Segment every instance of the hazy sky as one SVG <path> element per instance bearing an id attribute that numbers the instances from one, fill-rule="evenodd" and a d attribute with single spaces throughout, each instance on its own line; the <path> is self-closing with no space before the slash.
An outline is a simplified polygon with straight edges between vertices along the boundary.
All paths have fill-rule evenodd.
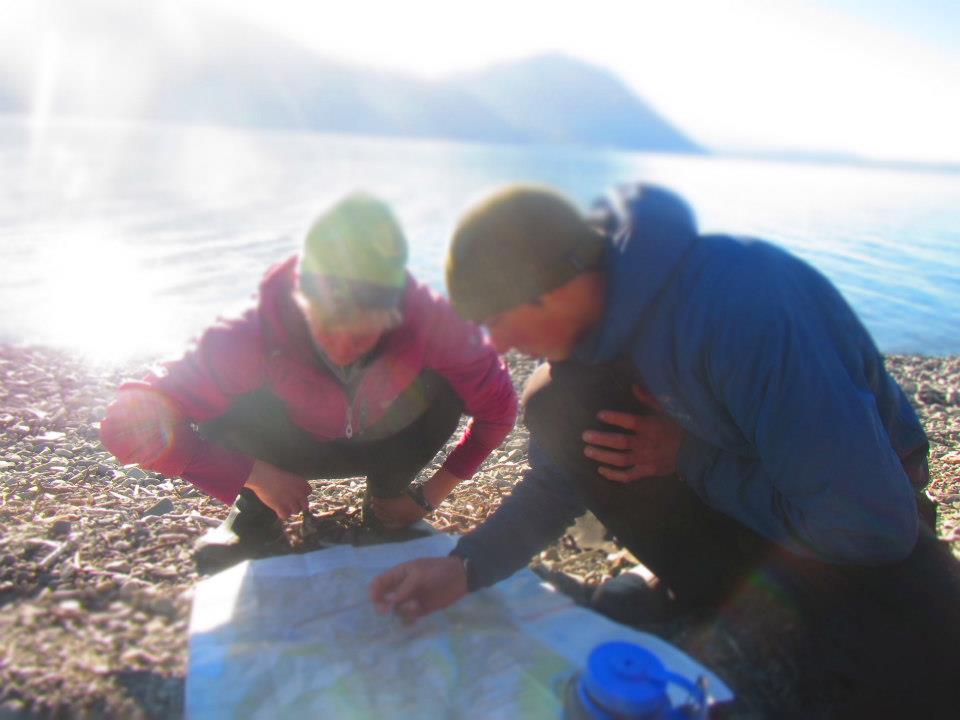
<path id="1" fill-rule="evenodd" d="M 847 153 L 878 159 L 960 162 L 960 0 L 579 0 L 477 0 L 470 2 L 423 0 L 386 1 L 360 0 L 161 0 L 59 0 L 0 0 L 0 26 L 11 32 L 17 17 L 30 17 L 35 25 L 55 19 L 84 17 L 81 8 L 117 2 L 127 11 L 142 4 L 183 15 L 185 26 L 191 11 L 202 5 L 259 24 L 323 55 L 433 77 L 547 51 L 560 51 L 612 69 L 665 116 L 700 143 L 716 150 L 787 150 Z M 70 14 L 57 9 L 58 2 L 69 2 Z M 131 65 L 131 84 L 138 79 Z"/>
<path id="2" fill-rule="evenodd" d="M 316 0 L 203 0 L 279 30 L 326 54 L 433 76 L 548 50 L 563 51 L 614 69 L 639 93 L 699 141 L 715 147 L 816 149 L 881 158 L 960 162 L 960 3 L 956 0 L 664 0 L 583 0 L 579 2 L 500 0 L 467 3 L 433 0 L 320 2 Z"/>

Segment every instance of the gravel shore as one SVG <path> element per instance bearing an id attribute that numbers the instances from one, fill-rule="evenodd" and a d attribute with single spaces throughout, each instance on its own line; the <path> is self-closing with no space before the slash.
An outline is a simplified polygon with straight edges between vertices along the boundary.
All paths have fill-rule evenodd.
<path id="1" fill-rule="evenodd" d="M 0 665 L 0 719 L 46 717 L 181 717 L 187 649 L 187 619 L 196 576 L 189 557 L 192 540 L 226 516 L 225 506 L 198 493 L 187 483 L 118 464 L 99 444 L 97 425 L 121 378 L 141 374 L 143 367 L 94 365 L 55 350 L 0 345 L 0 637 L 4 637 Z M 960 557 L 960 357 L 888 356 L 888 365 L 916 406 L 930 437 L 932 481 L 927 493 L 939 503 L 939 531 Z M 464 481 L 436 514 L 435 523 L 442 531 L 469 532 L 496 507 L 526 466 L 526 432 L 518 427 L 471 481 Z M 595 584 L 631 566 L 633 559 L 602 538 L 574 531 L 541 555 L 539 564 Z M 356 527 L 362 490 L 361 478 L 315 484 L 310 507 L 319 521 L 319 537 L 303 535 L 303 550 L 336 540 Z M 726 656 L 696 642 L 692 650 L 737 686 L 744 673 L 724 666 Z M 532 362 L 510 357 L 514 380 L 519 386 L 532 369 Z M 781 692 L 780 679 L 772 678 L 765 693 Z M 295 542 L 302 536 L 297 521 L 288 525 Z M 745 709 L 763 707 L 763 701 L 746 698 Z"/>

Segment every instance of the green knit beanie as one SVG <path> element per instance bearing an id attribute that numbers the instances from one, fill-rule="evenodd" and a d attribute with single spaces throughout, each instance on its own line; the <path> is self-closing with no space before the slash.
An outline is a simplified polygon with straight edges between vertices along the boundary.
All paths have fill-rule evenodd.
<path id="1" fill-rule="evenodd" d="M 497 314 L 529 302 L 563 285 L 582 272 L 600 267 L 605 251 L 605 242 L 601 235 L 591 228 L 571 201 L 555 191 L 540 187 L 519 185 L 508 187 L 494 194 L 468 212 L 455 230 L 447 260 L 446 281 L 451 300 L 457 312 L 466 319 L 482 322 Z"/>
<path id="2" fill-rule="evenodd" d="M 307 233 L 299 269 L 301 291 L 313 300 L 327 306 L 334 314 L 340 309 L 355 308 L 391 308 L 396 306 L 406 283 L 407 244 L 401 229 L 386 203 L 366 193 L 354 193 L 341 200 L 317 219 Z"/>

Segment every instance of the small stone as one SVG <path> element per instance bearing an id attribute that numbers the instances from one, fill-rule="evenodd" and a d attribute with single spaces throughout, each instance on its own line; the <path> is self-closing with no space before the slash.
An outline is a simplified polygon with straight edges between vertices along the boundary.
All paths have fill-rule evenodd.
<path id="1" fill-rule="evenodd" d="M 103 593 L 110 592 L 117 589 L 119 586 L 115 580 L 111 578 L 103 578 L 96 584 L 96 591 L 99 593 Z"/>
<path id="2" fill-rule="evenodd" d="M 153 575 L 157 577 L 168 579 L 178 578 L 181 574 L 175 567 L 167 565 L 169 566 L 155 566 L 150 568 L 149 572 Z"/>
<path id="3" fill-rule="evenodd" d="M 62 537 L 70 534 L 72 527 L 71 522 L 67 520 L 61 519 L 55 521 L 49 529 L 48 534 L 51 537 Z"/>
<path id="4" fill-rule="evenodd" d="M 946 395 L 936 388 L 929 386 L 924 386 L 918 391 L 916 396 L 918 401 L 922 404 L 929 405 L 947 405 L 947 400 Z"/>
<path id="5" fill-rule="evenodd" d="M 144 512 L 141 517 L 156 516 L 160 516 L 174 511 L 174 506 L 172 501 L 168 498 L 163 498 L 157 502 Z"/>
<path id="6" fill-rule="evenodd" d="M 58 606 L 56 612 L 59 616 L 65 618 L 78 619 L 83 618 L 85 614 L 80 602 L 74 599 L 61 601 Z"/>
<path id="7" fill-rule="evenodd" d="M 69 450 L 65 448 L 58 448 L 54 450 L 54 454 L 64 458 L 70 459 L 74 457 L 74 453 Z"/>

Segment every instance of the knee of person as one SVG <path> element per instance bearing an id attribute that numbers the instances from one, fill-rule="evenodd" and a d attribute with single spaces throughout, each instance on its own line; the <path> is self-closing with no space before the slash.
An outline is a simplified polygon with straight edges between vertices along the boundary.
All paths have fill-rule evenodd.
<path id="1" fill-rule="evenodd" d="M 462 414 L 464 409 L 464 402 L 460 396 L 446 379 L 434 372 L 429 371 L 424 373 L 424 379 L 430 389 L 430 394 L 434 402 L 456 410 L 458 415 Z"/>
<path id="2" fill-rule="evenodd" d="M 521 399 L 524 424 L 534 436 L 548 447 L 555 443 L 580 448 L 582 432 L 588 427 L 596 425 L 596 414 L 600 408 L 593 406 L 592 398 L 581 392 L 561 374 L 554 373 L 550 364 L 544 364 L 537 368 L 526 383 Z"/>
<path id="3" fill-rule="evenodd" d="M 448 437 L 453 433 L 458 425 L 465 408 L 463 400 L 448 381 L 437 373 L 430 371 L 426 371 L 420 376 L 419 381 L 423 389 L 427 404 L 426 413 L 433 418 L 432 423 L 440 426 Z"/>
<path id="4" fill-rule="evenodd" d="M 520 403 L 525 410 L 531 400 L 541 394 L 550 390 L 551 380 L 551 365 L 548 363 L 543 363 L 537 367 L 529 377 L 525 383 L 522 391 Z"/>

